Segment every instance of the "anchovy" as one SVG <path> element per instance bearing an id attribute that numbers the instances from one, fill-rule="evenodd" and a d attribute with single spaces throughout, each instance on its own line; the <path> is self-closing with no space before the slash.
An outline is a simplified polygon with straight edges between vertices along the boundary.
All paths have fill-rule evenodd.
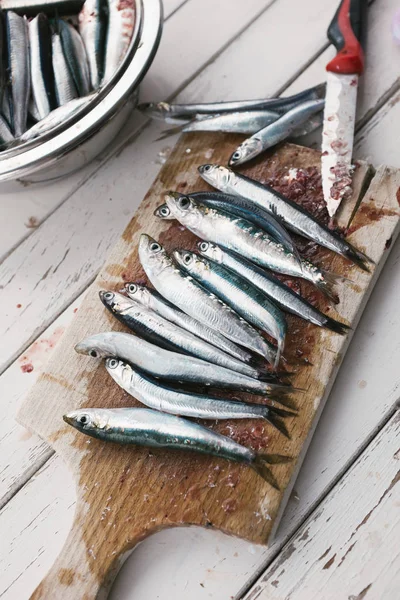
<path id="1" fill-rule="evenodd" d="M 269 397 L 272 391 L 280 403 L 294 408 L 295 404 L 285 397 L 286 389 L 282 389 L 276 396 L 278 388 L 269 385 L 262 381 L 205 361 L 195 357 L 165 350 L 138 337 L 127 333 L 115 332 L 107 332 L 89 336 L 75 346 L 75 352 L 97 358 L 103 358 L 114 357 L 126 361 L 135 367 L 154 377 L 173 382 L 180 382 L 240 391 Z M 288 388 L 286 392 L 290 393 L 292 389 Z"/>
<path id="2" fill-rule="evenodd" d="M 290 438 L 287 428 L 279 417 L 293 416 L 294 414 L 281 409 L 250 403 L 215 398 L 201 394 L 189 393 L 173 389 L 160 384 L 150 377 L 142 374 L 124 362 L 115 358 L 107 358 L 106 363 L 106 369 L 117 384 L 129 394 L 150 408 L 174 415 L 214 420 L 261 418 L 265 419 L 287 437 Z"/>
<path id="3" fill-rule="evenodd" d="M 88 355 L 95 358 L 115 357 L 128 362 L 142 371 L 156 378 L 173 382 L 240 391 L 263 396 L 272 404 L 276 401 L 294 410 L 296 409 L 296 404 L 289 395 L 295 390 L 291 387 L 286 387 L 281 383 L 273 386 L 269 380 L 260 380 L 205 361 L 196 357 L 166 350 L 130 334 L 117 332 L 107 332 L 91 336 L 76 345 L 75 349 L 78 353 Z M 275 377 L 272 381 L 278 381 Z"/>
<path id="4" fill-rule="evenodd" d="M 3 91 L 3 95 L 0 113 L 4 118 L 9 127 L 10 129 L 11 127 L 12 120 L 11 109 L 11 102 L 9 90 L 9 84 L 7 84 Z"/>
<path id="5" fill-rule="evenodd" d="M 20 137 L 20 141 L 23 142 L 31 140 L 50 131 L 52 129 L 63 123 L 91 100 L 92 96 L 89 96 L 84 98 L 77 98 L 69 102 L 63 106 L 61 106 L 54 110 L 44 119 L 34 125 Z"/>
<path id="6" fill-rule="evenodd" d="M 282 309 L 295 315 L 318 326 L 327 328 L 339 334 L 343 334 L 350 330 L 348 326 L 333 319 L 325 315 L 299 295 L 293 292 L 291 288 L 287 286 L 267 272 L 239 256 L 231 254 L 216 245 L 209 242 L 201 241 L 197 246 L 201 254 L 235 272 L 250 282 L 277 303 Z"/>
<path id="7" fill-rule="evenodd" d="M 267 211 L 255 205 L 251 202 L 243 198 L 218 192 L 195 192 L 187 196 L 209 207 L 219 210 L 223 210 L 239 217 L 244 218 L 252 222 L 259 228 L 264 230 L 271 235 L 289 251 L 295 254 L 296 258 L 300 261 L 300 257 L 297 249 L 289 234 L 277 218 Z M 165 219 L 169 219 L 174 218 L 171 214 L 166 203 L 156 210 L 154 214 L 160 218 Z M 175 197 L 183 196 L 183 194 L 175 194 Z M 174 192 L 167 192 L 171 195 L 174 196 Z"/>
<path id="8" fill-rule="evenodd" d="M 30 72 L 29 49 L 28 26 L 26 18 L 22 17 L 11 11 L 6 11 L 6 32 L 8 51 L 8 67 L 11 84 L 10 106 L 11 118 L 14 136 L 19 137 L 26 131 L 27 121 L 28 106 L 30 94 Z"/>
<path id="9" fill-rule="evenodd" d="M 311 282 L 319 289 L 329 297 L 336 301 L 336 297 L 330 288 L 336 282 L 337 276 L 324 272 L 310 262 L 303 259 L 299 263 L 294 254 L 287 251 L 284 247 L 263 231 L 256 227 L 248 220 L 236 217 L 226 212 L 210 208 L 187 197 L 178 197 L 166 195 L 167 205 L 178 221 L 200 238 L 220 245 L 226 249 L 237 253 L 261 266 L 283 274 L 303 278 Z"/>
<path id="10" fill-rule="evenodd" d="M 160 293 L 184 312 L 214 328 L 225 336 L 237 343 L 265 357 L 271 354 L 271 345 L 251 326 L 226 304 L 220 300 L 176 267 L 161 245 L 146 234 L 142 234 L 139 245 L 139 257 L 146 274 L 153 285 Z"/>
<path id="11" fill-rule="evenodd" d="M 85 47 L 89 65 L 91 85 L 95 91 L 100 85 L 103 75 L 105 48 L 106 26 L 106 4 L 105 0 L 86 0 L 79 15 L 79 31 Z"/>
<path id="12" fill-rule="evenodd" d="M 186 419 L 149 409 L 131 408 L 102 409 L 98 408 L 83 408 L 64 415 L 64 421 L 86 435 L 105 441 L 123 444 L 132 444 L 140 446 L 171 449 L 197 452 L 208 455 L 226 459 L 233 462 L 246 464 L 252 468 L 264 479 L 278 490 L 278 484 L 268 465 L 291 462 L 292 458 L 279 455 L 258 454 L 240 445 L 229 438 Z"/>
<path id="13" fill-rule="evenodd" d="M 321 224 L 313 217 L 298 205 L 270 187 L 239 174 L 226 167 L 215 165 L 207 164 L 199 167 L 198 170 L 202 178 L 214 187 L 226 193 L 244 197 L 281 219 L 291 230 L 341 255 L 355 263 L 364 270 L 369 271 L 367 262 L 373 263 L 367 256 L 343 239 Z"/>
<path id="14" fill-rule="evenodd" d="M 54 73 L 57 104 L 58 106 L 62 106 L 78 97 L 78 92 L 75 85 L 74 80 L 64 53 L 61 40 L 61 36 L 57 33 L 53 33 L 52 38 L 52 57 Z"/>
<path id="15" fill-rule="evenodd" d="M 51 111 L 57 107 L 54 83 L 54 75 L 52 61 L 52 48 L 50 27 L 46 14 L 40 13 L 29 22 L 29 36 L 31 76 L 32 95 L 38 112 L 41 119 L 45 118 Z"/>
<path id="16" fill-rule="evenodd" d="M 157 313 L 169 321 L 193 334 L 234 357 L 240 360 L 241 370 L 244 374 L 254 377 L 257 371 L 252 367 L 247 364 L 243 364 L 243 360 L 251 360 L 251 355 L 245 352 L 232 342 L 214 330 L 178 309 L 156 291 L 132 282 L 125 284 L 125 291 L 130 298 L 138 302 Z M 236 370 L 239 370 L 237 365 Z"/>
<path id="17" fill-rule="evenodd" d="M 7 86 L 7 81 L 5 69 L 4 52 L 4 18 L 2 10 L 0 6 L 0 107 L 2 107 L 3 103 L 4 92 Z"/>
<path id="18" fill-rule="evenodd" d="M 14 137 L 6 120 L 3 116 L 0 115 L 0 144 L 2 145 L 7 144 L 14 141 Z"/>
<path id="19" fill-rule="evenodd" d="M 56 22 L 60 36 L 64 55 L 73 78 L 76 89 L 80 97 L 88 95 L 91 89 L 89 66 L 86 50 L 81 37 L 74 27 L 70 24 L 61 19 Z"/>
<path id="20" fill-rule="evenodd" d="M 220 102 L 213 103 L 191 104 L 170 104 L 166 102 L 154 103 L 144 103 L 138 106 L 140 110 L 150 117 L 164 120 L 169 117 L 192 117 L 198 114 L 207 114 L 212 115 L 230 112 L 237 112 L 253 110 L 270 110 L 282 113 L 287 111 L 306 101 L 319 99 L 325 96 L 326 88 L 326 84 L 321 84 L 289 97 L 270 99 Z"/>
<path id="21" fill-rule="evenodd" d="M 29 100 L 28 109 L 28 114 L 29 118 L 37 123 L 37 122 L 41 120 L 41 117 L 37 108 L 36 103 L 33 97 L 33 95 L 31 95 Z"/>
<path id="22" fill-rule="evenodd" d="M 135 0 L 108 0 L 108 11 L 109 19 L 106 40 L 105 63 L 103 84 L 108 82 L 114 74 L 123 60 L 128 50 L 134 31 L 136 16 L 136 5 Z"/>
<path id="23" fill-rule="evenodd" d="M 179 266 L 192 276 L 206 288 L 235 309 L 244 319 L 270 335 L 277 340 L 278 350 L 273 357 L 269 358 L 270 362 L 277 368 L 287 332 L 287 324 L 284 316 L 280 309 L 272 303 L 266 295 L 240 276 L 216 263 L 189 251 L 174 251 L 173 255 Z"/>
<path id="24" fill-rule="evenodd" d="M 232 154 L 229 160 L 229 166 L 238 166 L 247 162 L 258 156 L 263 152 L 291 136 L 297 128 L 306 122 L 311 117 L 324 109 L 325 100 L 312 100 L 295 107 L 290 110 L 273 123 L 268 125 L 257 132 L 252 136 L 243 141 Z"/>
<path id="25" fill-rule="evenodd" d="M 109 292 L 99 291 L 99 297 L 108 310 L 119 320 L 128 327 L 149 341 L 157 344 L 165 349 L 195 356 L 204 360 L 240 373 L 241 363 L 221 350 L 199 338 L 188 331 L 177 326 L 139 303 L 116 292 Z"/>

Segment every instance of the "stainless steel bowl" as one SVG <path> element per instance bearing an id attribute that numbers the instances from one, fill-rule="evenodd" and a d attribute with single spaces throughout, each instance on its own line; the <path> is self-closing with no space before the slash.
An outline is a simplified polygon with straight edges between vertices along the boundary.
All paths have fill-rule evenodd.
<path id="1" fill-rule="evenodd" d="M 120 130 L 137 102 L 138 87 L 153 60 L 160 41 L 162 26 L 162 0 L 145 0 L 137 3 L 138 10 L 135 31 L 127 55 L 113 78 L 97 93 L 89 103 L 59 126 L 40 137 L 15 147 L 0 154 L 0 182 L 27 178 L 31 181 L 43 181 L 57 178 L 77 170 L 86 164 L 103 151 Z"/>

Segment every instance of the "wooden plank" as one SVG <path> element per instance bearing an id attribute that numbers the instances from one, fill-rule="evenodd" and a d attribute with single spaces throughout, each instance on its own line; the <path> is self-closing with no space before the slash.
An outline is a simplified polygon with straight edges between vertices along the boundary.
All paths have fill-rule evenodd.
<path id="1" fill-rule="evenodd" d="M 184 455 L 163 457 L 161 470 L 156 458 L 152 470 L 140 460 L 131 466 L 129 475 L 125 473 L 126 449 L 110 447 L 94 443 L 94 450 L 88 449 L 86 442 L 61 426 L 61 414 L 78 405 L 110 406 L 126 402 L 117 389 L 107 386 L 108 375 L 96 366 L 87 365 L 85 379 L 81 377 L 79 365 L 81 357 L 69 356 L 68 351 L 78 340 L 96 330 L 109 327 L 109 320 L 99 304 L 96 291 L 101 288 L 120 285 L 121 277 L 139 276 L 136 244 L 144 223 L 148 232 L 156 236 L 163 232 L 163 239 L 176 239 L 179 228 L 154 221 L 151 216 L 164 189 L 184 183 L 185 189 L 195 189 L 199 182 L 196 168 L 210 147 L 214 148 L 213 160 L 224 163 L 229 149 L 223 136 L 211 135 L 201 143 L 198 136 L 188 135 L 182 139 L 147 196 L 137 218 L 129 225 L 85 301 L 78 316 L 20 414 L 20 419 L 53 444 L 78 474 L 80 482 L 78 497 L 86 501 L 77 511 L 74 525 L 63 553 L 37 593 L 38 598 L 57 583 L 57 573 L 75 559 L 77 572 L 87 581 L 87 592 L 92 594 L 116 568 L 116 557 L 131 547 L 152 529 L 174 524 L 211 522 L 213 526 L 257 542 L 266 541 L 275 525 L 284 500 L 282 494 L 270 489 L 250 471 L 229 466 L 230 471 L 237 473 L 239 480 L 232 496 L 236 509 L 231 515 L 219 511 L 218 486 L 210 492 L 207 482 L 216 462 L 208 459 L 199 462 Z M 313 365 L 300 370 L 294 383 L 310 391 L 302 397 L 302 410 L 292 426 L 292 441 L 284 441 L 272 431 L 265 432 L 268 451 L 297 457 L 321 410 L 348 342 L 332 334 L 304 324 L 296 323 L 302 330 L 301 339 L 311 335 L 314 340 L 302 348 Z M 94 522 L 101 502 L 109 496 L 110 511 L 116 510 L 118 497 L 115 481 L 119 471 L 124 480 L 149 480 L 145 488 L 162 485 L 150 517 L 136 517 L 129 534 L 125 527 L 123 539 L 114 536 L 114 555 L 104 551 L 101 536 L 81 537 L 90 510 L 90 522 Z M 377 264 L 386 257 L 386 238 L 397 235 L 399 210 L 395 194 L 400 184 L 400 174 L 383 169 L 374 179 L 370 191 L 355 218 L 351 240 L 360 248 L 370 236 L 376 242 L 368 249 Z M 365 301 L 364 294 L 371 289 L 381 267 L 376 267 L 374 276 L 349 267 L 340 257 L 320 258 L 326 268 L 352 277 L 354 284 L 343 289 L 341 295 L 341 316 L 355 325 Z M 274 154 L 268 162 L 251 170 L 249 174 L 267 177 L 292 167 L 319 167 L 320 154 L 287 145 Z M 191 501 L 190 517 L 186 511 L 186 495 L 178 502 L 175 491 L 170 490 L 172 470 L 179 479 L 179 493 L 199 487 L 199 482 L 204 481 L 196 498 Z M 96 488 L 91 474 L 92 464 L 89 454 L 96 452 L 96 467 L 107 473 L 109 460 L 114 465 L 112 479 L 103 475 Z M 282 491 L 286 488 L 300 464 L 298 460 L 287 467 L 277 470 Z M 141 500 L 141 487 L 138 498 L 131 496 L 128 504 L 118 506 L 118 515 L 130 510 L 131 501 L 138 507 Z M 86 555 L 89 541 L 97 556 L 96 566 Z M 381 209 L 383 218 L 378 221 L 369 217 Z M 159 510 L 161 498 L 165 504 L 161 515 Z M 240 423 L 232 429 L 240 435 Z M 157 482 L 153 479 L 154 469 L 158 470 Z M 147 452 L 137 448 L 138 457 Z M 122 523 L 119 519 L 113 521 L 117 528 Z M 171 495 L 176 503 L 170 506 Z"/>
<path id="2" fill-rule="evenodd" d="M 400 416 L 398 412 L 380 433 L 327 498 L 299 530 L 277 559 L 269 567 L 263 576 L 246 596 L 246 600 L 296 600 L 324 598 L 341 598 L 377 600 L 388 600 L 397 597 L 400 588 L 399 551 L 400 515 L 399 511 L 400 491 L 400 471 L 399 467 L 400 449 Z"/>

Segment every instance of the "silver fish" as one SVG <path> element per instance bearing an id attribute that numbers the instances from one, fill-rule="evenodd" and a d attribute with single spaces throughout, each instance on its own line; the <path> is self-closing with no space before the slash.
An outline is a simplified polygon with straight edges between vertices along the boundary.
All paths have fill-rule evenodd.
<path id="1" fill-rule="evenodd" d="M 57 103 L 58 106 L 62 106 L 75 99 L 78 95 L 74 80 L 64 53 L 61 40 L 61 36 L 57 33 L 53 33 L 52 38 L 52 55 Z"/>
<path id="2" fill-rule="evenodd" d="M 291 136 L 295 130 L 315 114 L 323 110 L 325 102 L 325 100 L 316 100 L 308 101 L 291 109 L 272 124 L 269 124 L 242 142 L 232 154 L 229 160 L 229 166 L 238 166 L 247 162 L 258 156 L 263 152 Z"/>
<path id="3" fill-rule="evenodd" d="M 281 409 L 250 403 L 221 399 L 203 395 L 176 390 L 163 385 L 149 377 L 142 374 L 123 361 L 109 357 L 106 361 L 106 369 L 117 384 L 129 394 L 150 408 L 174 415 L 214 420 L 261 418 L 266 420 L 286 436 L 290 438 L 287 428 L 279 417 L 292 416 L 294 414 Z"/>
<path id="4" fill-rule="evenodd" d="M 112 77 L 125 57 L 133 35 L 136 17 L 136 5 L 135 0 L 108 0 L 108 13 L 109 17 L 106 40 L 105 63 L 103 84 L 107 83 Z"/>
<path id="5" fill-rule="evenodd" d="M 234 390 L 269 397 L 274 393 L 274 398 L 283 404 L 294 409 L 296 404 L 288 398 L 285 392 L 290 393 L 293 389 L 269 385 L 262 381 L 205 361 L 195 357 L 165 350 L 138 337 L 127 333 L 117 332 L 106 332 L 90 336 L 77 344 L 74 350 L 80 354 L 88 355 L 94 358 L 102 358 L 115 357 L 127 362 L 153 377 L 168 381 L 200 385 L 217 388 Z"/>
<path id="6" fill-rule="evenodd" d="M 240 445 L 229 438 L 186 419 L 149 409 L 131 408 L 102 409 L 98 408 L 84 408 L 69 412 L 63 417 L 64 421 L 81 432 L 92 437 L 111 442 L 157 448 L 168 448 L 178 450 L 193 451 L 212 456 L 223 458 L 234 462 L 247 464 L 275 488 L 279 489 L 278 484 L 268 465 L 291 462 L 292 458 L 279 455 L 258 454 Z"/>
<path id="7" fill-rule="evenodd" d="M 29 118 L 37 123 L 37 122 L 41 120 L 41 117 L 35 102 L 33 95 L 31 95 L 29 101 L 28 108 L 28 112 Z"/>
<path id="8" fill-rule="evenodd" d="M 105 39 L 106 35 L 106 4 L 105 0 L 86 0 L 79 15 L 79 31 L 85 47 L 89 65 L 91 85 L 94 90 L 99 87 L 103 76 Z"/>
<path id="9" fill-rule="evenodd" d="M 237 273 L 262 291 L 280 306 L 282 309 L 316 325 L 327 328 L 337 333 L 342 334 L 346 333 L 350 327 L 325 315 L 298 294 L 269 273 L 260 268 L 237 255 L 230 254 L 218 246 L 209 242 L 201 241 L 197 246 L 201 254 Z"/>
<path id="10" fill-rule="evenodd" d="M 127 333 L 117 332 L 106 332 L 90 336 L 77 344 L 74 349 L 77 353 L 97 358 L 115 357 L 128 362 L 153 377 L 168 381 L 200 385 L 217 388 L 234 390 L 269 397 L 274 394 L 274 399 L 287 406 L 294 409 L 296 405 L 287 395 L 294 391 L 289 387 L 268 385 L 268 383 L 205 361 L 195 357 L 165 350 L 138 337 Z"/>
<path id="11" fill-rule="evenodd" d="M 269 360 L 277 368 L 284 345 L 285 338 L 287 331 L 287 324 L 284 316 L 280 309 L 272 303 L 266 295 L 247 281 L 233 272 L 216 263 L 189 251 L 174 251 L 173 255 L 178 264 L 201 284 L 236 310 L 244 319 L 270 335 L 278 342 L 278 352 L 273 352 Z"/>
<path id="12" fill-rule="evenodd" d="M 90 96 L 83 98 L 77 98 L 69 102 L 63 106 L 61 106 L 54 110 L 44 119 L 34 125 L 19 138 L 21 142 L 29 141 L 41 135 L 43 135 L 67 120 L 91 100 L 92 96 Z"/>
<path id="13" fill-rule="evenodd" d="M 250 360 L 250 355 L 245 353 L 232 342 L 214 330 L 178 309 L 159 294 L 155 290 L 151 290 L 145 286 L 130 282 L 125 284 L 125 291 L 130 298 L 139 302 L 149 309 L 157 313 L 169 321 L 186 330 L 216 347 L 222 349 L 229 354 L 239 359 L 241 367 L 236 366 L 236 370 L 252 377 L 256 377 L 260 372 L 249 365 L 243 363 L 244 358 Z"/>
<path id="14" fill-rule="evenodd" d="M 248 220 L 236 217 L 226 212 L 210 208 L 187 197 L 176 197 L 167 195 L 166 200 L 169 208 L 179 222 L 203 240 L 212 242 L 236 253 L 261 266 L 274 271 L 291 276 L 303 278 L 311 282 L 319 289 L 329 297 L 336 300 L 336 296 L 332 292 L 331 287 L 336 281 L 335 276 L 324 272 L 310 262 L 303 259 L 299 263 L 294 254 L 289 252 L 269 235 L 255 226 Z"/>
<path id="15" fill-rule="evenodd" d="M 192 104 L 170 104 L 166 102 L 152 103 L 145 103 L 138 106 L 139 110 L 151 117 L 164 120 L 169 117 L 192 117 L 199 114 L 218 115 L 222 113 L 255 110 L 271 110 L 283 113 L 306 101 L 325 97 L 326 88 L 326 84 L 321 84 L 301 92 L 292 96 L 280 98 L 238 101 Z"/>
<path id="16" fill-rule="evenodd" d="M 367 262 L 373 262 L 368 257 L 345 240 L 321 224 L 297 204 L 271 188 L 256 181 L 234 172 L 230 169 L 219 165 L 206 164 L 199 167 L 198 170 L 202 178 L 214 187 L 226 193 L 244 197 L 281 219 L 289 229 L 339 254 L 352 261 L 364 270 L 369 271 Z"/>
<path id="17" fill-rule="evenodd" d="M 8 66 L 11 84 L 11 93 L 10 102 L 13 132 L 15 137 L 19 137 L 26 131 L 27 123 L 28 106 L 30 94 L 30 72 L 29 49 L 28 24 L 25 17 L 21 17 L 12 11 L 8 11 L 5 18 L 6 22 L 6 32 L 8 49 Z"/>
<path id="18" fill-rule="evenodd" d="M 3 93 L 3 95 L 0 113 L 4 118 L 9 127 L 10 129 L 11 127 L 12 120 L 11 109 L 11 102 L 10 98 L 9 85 L 8 85 L 4 88 Z"/>
<path id="19" fill-rule="evenodd" d="M 259 333 L 226 304 L 177 268 L 160 244 L 146 234 L 142 234 L 139 245 L 139 257 L 146 274 L 153 285 L 160 293 L 184 312 L 214 328 L 229 339 L 265 357 L 271 354 L 270 345 L 261 337 Z"/>
<path id="20" fill-rule="evenodd" d="M 14 141 L 14 137 L 6 120 L 1 114 L 0 117 L 0 145 L 7 144 Z"/>
<path id="21" fill-rule="evenodd" d="M 86 51 L 81 37 L 74 27 L 70 24 L 61 19 L 56 22 L 60 34 L 63 52 L 73 78 L 76 89 L 80 97 L 88 95 L 91 89 L 89 66 Z"/>
<path id="22" fill-rule="evenodd" d="M 244 198 L 236 196 L 225 194 L 221 192 L 195 192 L 187 196 L 209 207 L 225 211 L 250 221 L 255 224 L 258 228 L 262 229 L 273 236 L 275 240 L 282 244 L 284 248 L 293 253 L 300 262 L 300 257 L 297 249 L 291 237 L 283 225 L 272 214 Z M 165 219 L 169 219 L 174 218 L 171 214 L 166 203 L 156 209 L 154 214 L 160 218 Z M 184 196 L 184 194 L 175 194 L 175 197 Z M 174 196 L 174 192 L 167 192 L 171 195 Z"/>
<path id="23" fill-rule="evenodd" d="M 99 295 L 102 302 L 115 317 L 128 327 L 149 341 L 154 343 L 165 349 L 191 355 L 234 371 L 241 373 L 241 365 L 239 361 L 184 329 L 165 319 L 158 314 L 139 303 L 116 292 L 108 292 L 100 291 Z"/>
<path id="24" fill-rule="evenodd" d="M 57 107 L 54 83 L 54 75 L 52 63 L 52 48 L 50 27 L 46 14 L 40 13 L 29 22 L 29 37 L 30 57 L 32 94 L 37 111 L 39 115 L 39 120 L 45 118 L 51 111 Z"/>

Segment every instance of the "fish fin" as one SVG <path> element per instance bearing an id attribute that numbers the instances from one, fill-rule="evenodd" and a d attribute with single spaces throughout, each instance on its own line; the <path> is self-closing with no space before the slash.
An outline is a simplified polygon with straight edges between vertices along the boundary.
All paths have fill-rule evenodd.
<path id="1" fill-rule="evenodd" d="M 293 390 L 289 388 L 288 390 L 280 390 L 276 392 L 275 391 L 271 397 L 272 400 L 275 400 L 284 406 L 291 409 L 297 410 L 297 405 L 293 398 L 289 395 Z"/>
<path id="2" fill-rule="evenodd" d="M 182 132 L 183 128 L 186 125 L 178 125 L 178 126 L 166 129 L 162 133 L 155 141 L 161 141 L 171 136 L 172 135 Z"/>
<path id="3" fill-rule="evenodd" d="M 279 492 L 280 488 L 276 479 L 268 465 L 271 464 L 284 464 L 290 462 L 292 458 L 279 455 L 260 454 L 256 455 L 254 460 L 251 464 L 252 468 L 266 481 Z"/>
<path id="4" fill-rule="evenodd" d="M 346 334 L 350 329 L 351 331 L 351 327 L 343 323 L 337 321 L 329 317 L 326 317 L 326 322 L 325 320 L 324 327 L 325 327 L 332 331 L 341 335 L 342 335 Z"/>
<path id="5" fill-rule="evenodd" d="M 365 254 L 356 248 L 346 241 L 348 248 L 347 252 L 344 253 L 344 256 L 350 260 L 358 266 L 363 270 L 370 273 L 370 269 L 367 263 L 374 265 L 376 263 Z"/>
<path id="6" fill-rule="evenodd" d="M 297 412 L 290 411 L 274 406 L 267 406 L 268 410 L 272 412 L 278 416 L 283 418 L 288 417 L 298 416 Z"/>
<path id="7" fill-rule="evenodd" d="M 285 341 L 285 337 L 281 337 L 281 338 L 277 340 L 278 346 L 277 344 L 277 348 L 276 355 L 274 365 L 274 370 L 276 371 L 279 365 L 280 359 L 282 355 L 284 349 Z"/>
<path id="8" fill-rule="evenodd" d="M 264 418 L 279 431 L 283 434 L 286 438 L 291 439 L 291 437 L 285 424 L 281 418 L 274 414 L 273 414 L 270 409 L 267 414 Z"/>
<path id="9" fill-rule="evenodd" d="M 333 289 L 341 280 L 341 276 L 321 269 L 320 270 L 324 278 L 320 281 L 314 281 L 314 283 L 319 290 L 326 296 L 335 304 L 339 304 L 339 298 L 337 294 Z"/>

